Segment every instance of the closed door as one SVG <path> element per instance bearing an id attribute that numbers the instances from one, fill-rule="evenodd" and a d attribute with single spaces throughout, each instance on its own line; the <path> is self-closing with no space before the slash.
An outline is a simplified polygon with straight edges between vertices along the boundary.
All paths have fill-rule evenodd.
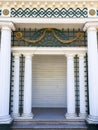
<path id="1" fill-rule="evenodd" d="M 32 106 L 35 107 L 49 107 L 51 108 L 56 107 L 60 108 L 61 107 L 66 107 L 66 58 L 63 56 L 44 56 L 38 55 L 33 57 L 33 77 L 32 94 Z"/>

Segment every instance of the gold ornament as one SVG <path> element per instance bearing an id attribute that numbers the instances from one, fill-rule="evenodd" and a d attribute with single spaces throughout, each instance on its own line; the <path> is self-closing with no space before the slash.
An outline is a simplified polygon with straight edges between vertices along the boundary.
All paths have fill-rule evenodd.
<path id="1" fill-rule="evenodd" d="M 9 15 L 9 10 L 8 9 L 4 9 L 3 11 L 3 15 Z"/>
<path id="2" fill-rule="evenodd" d="M 16 34 L 16 38 L 21 39 L 22 39 L 22 32 L 17 32 Z"/>
<path id="3" fill-rule="evenodd" d="M 76 37 L 78 38 L 76 39 L 82 39 L 83 35 L 83 33 L 79 32 L 78 32 Z"/>
<path id="4" fill-rule="evenodd" d="M 94 11 L 96 10 L 93 9 L 89 10 L 89 14 L 92 16 L 94 16 L 96 12 Z"/>

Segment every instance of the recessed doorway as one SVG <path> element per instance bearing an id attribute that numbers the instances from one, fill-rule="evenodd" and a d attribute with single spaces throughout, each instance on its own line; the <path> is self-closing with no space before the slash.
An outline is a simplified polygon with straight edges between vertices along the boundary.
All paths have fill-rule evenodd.
<path id="1" fill-rule="evenodd" d="M 32 94 L 32 107 L 41 108 L 66 108 L 66 100 L 67 96 L 66 89 L 66 57 L 61 55 L 62 56 L 56 55 L 35 55 L 33 58 L 33 77 Z"/>

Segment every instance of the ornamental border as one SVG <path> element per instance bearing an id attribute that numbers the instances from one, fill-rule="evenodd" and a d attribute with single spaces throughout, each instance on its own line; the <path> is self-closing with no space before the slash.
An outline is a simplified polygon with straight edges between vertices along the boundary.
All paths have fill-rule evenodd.
<path id="1" fill-rule="evenodd" d="M 24 17 L 29 18 L 27 17 L 38 18 L 78 18 L 83 17 L 81 18 L 86 18 L 88 17 L 88 13 L 87 8 L 80 9 L 80 8 L 73 9 L 73 8 L 66 9 L 64 8 L 60 9 L 56 8 L 53 9 L 49 8 L 46 9 L 42 8 L 38 9 L 34 8 L 33 9 L 25 8 L 27 9 L 18 8 L 20 9 L 11 8 L 11 17 Z"/>
<path id="2" fill-rule="evenodd" d="M 60 8 L 53 8 L 55 9 L 49 8 L 46 9 L 42 8 L 38 9 L 36 8 L 30 9 L 28 8 L 24 9 L 20 8 L 16 9 L 14 8 L 10 8 L 12 9 L 1 9 L 0 17 L 1 16 L 6 17 L 10 17 L 15 18 L 13 17 L 19 18 L 17 17 L 22 18 L 22 17 L 26 18 L 30 18 L 28 17 L 33 18 L 87 18 L 88 16 L 88 9 L 86 8 L 81 9 L 79 8 L 74 9 L 72 8 L 67 8 L 69 9 L 64 8 L 58 9 Z"/>
<path id="3" fill-rule="evenodd" d="M 27 8 L 24 9 L 20 8 L 17 9 L 13 8 L 5 8 L 3 9 L 4 8 L 0 9 L 0 16 L 3 17 L 1 16 L 5 17 L 18 18 L 23 18 L 21 17 L 26 18 L 85 18 L 94 17 L 98 17 L 98 9 L 94 8 L 82 8 L 84 9 L 77 8 L 75 9 L 71 8 L 65 9 L 67 8 L 53 8 L 55 9 L 49 8 L 46 9 L 42 8 L 38 8 L 40 9 L 34 8 L 31 9 Z"/>

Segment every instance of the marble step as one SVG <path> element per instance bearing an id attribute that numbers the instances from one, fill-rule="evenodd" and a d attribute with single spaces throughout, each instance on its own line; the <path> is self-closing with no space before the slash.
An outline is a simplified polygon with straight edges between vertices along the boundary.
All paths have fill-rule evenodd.
<path id="1" fill-rule="evenodd" d="M 67 121 L 56 121 L 52 122 L 48 121 L 50 122 L 46 121 L 34 121 L 36 122 L 32 121 L 34 122 L 14 122 L 12 126 L 12 130 L 87 130 L 87 126 L 85 122 L 80 121 L 76 122 L 72 121 L 71 122 Z"/>

